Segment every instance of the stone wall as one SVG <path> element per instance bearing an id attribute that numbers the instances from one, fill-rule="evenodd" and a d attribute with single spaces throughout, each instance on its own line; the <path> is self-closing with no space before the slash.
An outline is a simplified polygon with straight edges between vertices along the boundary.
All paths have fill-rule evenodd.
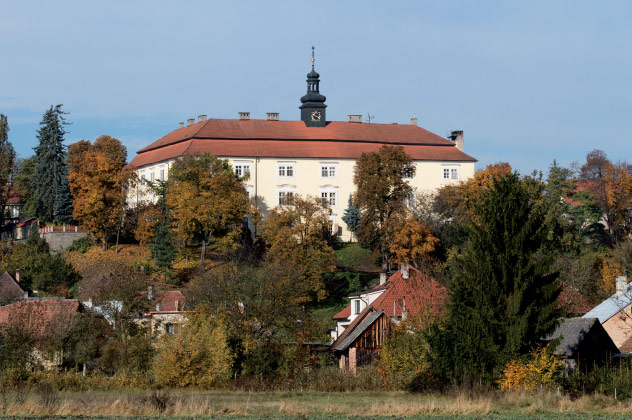
<path id="1" fill-rule="evenodd" d="M 44 239 L 48 244 L 51 252 L 56 252 L 54 253 L 65 251 L 74 241 L 82 238 L 87 236 L 87 234 L 83 232 L 58 232 L 48 232 L 40 233 L 40 237 Z"/>

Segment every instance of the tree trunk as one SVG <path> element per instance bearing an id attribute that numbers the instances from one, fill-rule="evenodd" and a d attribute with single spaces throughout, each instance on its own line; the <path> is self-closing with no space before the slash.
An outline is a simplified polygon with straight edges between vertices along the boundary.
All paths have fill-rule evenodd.
<path id="1" fill-rule="evenodd" d="M 201 253 L 200 268 L 200 274 L 204 274 L 205 272 L 205 260 L 206 244 L 208 235 L 209 234 L 205 233 L 203 238 L 202 245 Z"/>
<path id="2" fill-rule="evenodd" d="M 118 254 L 119 250 L 118 244 L 119 246 L 120 230 L 121 230 L 119 226 L 119 229 L 117 231 L 116 241 L 115 248 L 115 253 Z"/>

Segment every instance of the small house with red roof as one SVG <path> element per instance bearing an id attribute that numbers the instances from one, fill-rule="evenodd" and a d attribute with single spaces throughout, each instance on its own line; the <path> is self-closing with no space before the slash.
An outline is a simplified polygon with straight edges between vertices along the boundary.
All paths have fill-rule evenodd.
<path id="1" fill-rule="evenodd" d="M 355 372 L 356 367 L 370 363 L 379 352 L 385 339 L 399 322 L 409 317 L 420 317 L 429 321 L 442 314 L 447 296 L 446 288 L 427 275 L 407 264 L 401 264 L 401 268 L 384 282 L 369 290 L 349 296 L 351 304 L 333 317 L 337 322 L 336 328 L 332 333 L 333 342 L 330 348 L 338 355 L 340 368 Z"/>
<path id="2" fill-rule="evenodd" d="M 165 334 L 175 334 L 187 320 L 187 313 L 191 313 L 186 308 L 185 299 L 184 295 L 179 290 L 171 291 L 156 291 L 153 285 L 148 287 L 147 297 L 151 302 L 151 306 L 150 310 L 143 314 L 143 322 L 147 322 L 151 332 L 159 336 Z"/>
<path id="3" fill-rule="evenodd" d="M 16 279 L 13 278 L 7 271 L 0 275 L 0 305 L 3 305 L 11 303 L 17 300 L 24 299 L 28 298 L 28 292 L 23 290 L 20 286 L 17 280 L 19 279 L 19 271 L 16 275 Z"/>

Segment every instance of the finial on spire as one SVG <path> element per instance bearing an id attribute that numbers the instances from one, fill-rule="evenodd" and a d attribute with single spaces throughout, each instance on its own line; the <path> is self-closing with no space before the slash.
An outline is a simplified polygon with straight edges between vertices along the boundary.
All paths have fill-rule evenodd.
<path id="1" fill-rule="evenodd" d="M 314 70 L 314 61 L 315 63 L 314 52 L 315 48 L 316 47 L 312 46 L 312 60 L 311 58 L 312 64 L 312 70 Z"/>

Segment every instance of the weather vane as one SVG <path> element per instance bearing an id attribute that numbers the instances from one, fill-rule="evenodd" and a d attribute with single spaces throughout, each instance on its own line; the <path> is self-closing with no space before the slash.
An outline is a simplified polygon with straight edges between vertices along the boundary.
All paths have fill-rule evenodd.
<path id="1" fill-rule="evenodd" d="M 316 47 L 312 46 L 312 60 L 311 58 L 312 64 L 312 70 L 314 70 L 314 61 L 315 63 L 314 52 L 315 48 Z"/>

